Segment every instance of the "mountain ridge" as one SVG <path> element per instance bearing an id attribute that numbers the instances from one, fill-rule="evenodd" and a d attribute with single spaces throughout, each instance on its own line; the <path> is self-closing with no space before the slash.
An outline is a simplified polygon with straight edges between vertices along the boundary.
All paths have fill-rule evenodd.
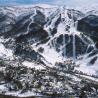
<path id="1" fill-rule="evenodd" d="M 47 47 L 47 48 L 51 49 L 52 46 L 52 51 L 54 51 L 54 54 L 59 55 L 55 58 L 61 57 L 61 60 L 59 59 L 61 62 L 62 60 L 64 55 L 70 57 L 72 57 L 76 60 L 77 56 L 82 54 L 83 55 L 85 51 L 86 53 L 86 49 L 89 45 L 92 48 L 94 45 L 94 43 L 90 37 L 87 38 L 88 35 L 85 35 L 84 33 L 77 31 L 77 30 L 80 20 L 82 21 L 82 18 L 86 17 L 85 14 L 80 11 L 79 11 L 72 9 L 66 9 L 65 5 L 59 8 L 57 7 L 50 8 L 52 7 L 47 8 L 43 8 L 37 5 L 36 7 L 36 4 L 34 8 L 34 6 L 32 7 L 27 6 L 25 7 L 24 8 L 15 6 L 11 7 L 2 7 L 4 15 L 0 18 L 3 19 L 4 16 L 5 18 L 2 22 L 0 22 L 3 23 L 5 19 L 9 22 L 7 23 L 6 23 L 6 25 L 8 29 L 5 28 L 5 31 L 3 31 L 8 33 L 3 33 L 4 34 L 3 37 L 5 37 L 5 39 L 13 37 L 11 38 L 16 41 L 12 43 L 20 44 L 21 45 L 18 45 L 22 47 L 22 43 L 27 43 L 27 47 L 28 46 L 28 40 L 30 41 L 29 43 L 31 46 L 29 45 L 30 47 L 34 46 L 35 51 L 38 52 L 36 49 L 41 48 Z M 69 49 L 75 48 L 69 52 L 65 47 L 69 47 Z M 42 35 L 39 37 L 39 32 L 44 32 L 40 34 Z M 84 49 L 84 51 L 81 47 L 81 45 L 83 45 Z M 62 52 L 64 54 L 58 54 L 58 52 Z M 37 39 L 33 39 L 34 35 Z M 43 45 L 43 47 L 40 47 L 40 44 Z M 5 24 L 3 25 L 1 24 L 1 26 L 2 28 Z M 72 45 L 77 44 L 76 46 L 74 46 Z M 18 28 L 16 27 L 19 25 L 20 25 Z M 33 34 L 32 32 L 37 32 Z M 74 43 L 70 41 L 72 41 L 73 39 Z M 43 55 L 43 53 L 39 53 L 42 55 Z M 45 57 L 49 60 L 47 56 Z M 74 33 L 75 35 L 75 40 L 74 37 Z M 80 46 L 78 46 L 77 45 L 81 44 Z M 74 54 L 76 57 L 73 57 Z M 89 13 L 90 14 L 86 16 L 88 16 L 91 14 Z M 2 33 L 1 32 L 1 37 L 2 35 Z M 44 41 L 48 41 L 48 44 L 47 42 Z M 61 41 L 61 42 L 58 41 L 62 40 Z M 32 42 L 34 44 L 31 44 Z M 79 21 L 78 23 L 76 22 Z M 56 43 L 54 42 L 57 41 Z M 37 45 L 38 47 L 35 46 Z M 79 49 L 81 50 L 76 50 Z M 56 60 L 54 63 L 55 64 Z M 33 29 L 32 27 L 33 25 Z M 30 30 L 31 28 L 31 32 Z M 46 31 L 46 35 L 45 33 Z M 45 44 L 47 43 L 47 45 Z M 56 52 L 55 50 L 56 48 Z M 14 11 L 15 10 L 17 11 Z M 46 39 L 43 39 L 44 38 Z M 37 41 L 38 40 L 40 41 Z M 13 48 L 13 45 L 12 46 Z M 65 46 L 62 46 L 63 45 Z M 47 49 L 46 50 L 47 52 Z M 61 49 L 63 50 L 60 50 Z M 73 53 L 74 52 L 76 53 Z M 67 53 L 69 54 L 66 54 Z M 61 55 L 63 56 L 60 56 Z"/>

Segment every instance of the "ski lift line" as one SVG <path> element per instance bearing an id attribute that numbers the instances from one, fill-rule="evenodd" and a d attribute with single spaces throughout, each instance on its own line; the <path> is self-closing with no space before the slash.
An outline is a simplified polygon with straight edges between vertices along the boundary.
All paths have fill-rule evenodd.
<path id="1" fill-rule="evenodd" d="M 56 42 L 57 38 L 56 37 L 53 41 L 53 46 L 55 50 L 56 48 Z"/>
<path id="2" fill-rule="evenodd" d="M 73 58 L 75 63 L 76 59 L 76 45 L 74 44 L 76 44 L 75 40 L 76 42 L 75 35 L 73 35 Z"/>
<path id="3" fill-rule="evenodd" d="M 55 11 L 49 16 L 49 20 L 53 19 L 55 16 L 59 15 L 59 12 L 58 11 L 60 10 L 56 9 L 56 11 Z"/>
<path id="4" fill-rule="evenodd" d="M 35 9 L 35 14 L 30 17 L 31 21 L 28 26 L 27 29 L 27 31 L 23 34 L 28 34 L 30 25 L 33 23 L 33 18 L 36 14 L 36 10 Z M 19 34 L 19 36 L 20 36 L 20 35 Z"/>
<path id="5" fill-rule="evenodd" d="M 86 35 L 95 37 L 96 38 L 98 37 L 91 34 L 86 34 Z"/>
<path id="6" fill-rule="evenodd" d="M 86 50 L 85 54 L 87 54 L 87 52 L 91 45 L 88 45 Z"/>
<path id="7" fill-rule="evenodd" d="M 73 43 L 72 41 L 73 47 L 73 59 L 75 63 L 76 60 L 76 47 L 75 42 L 76 44 L 75 40 L 76 42 L 75 36 L 75 32 L 73 31 L 72 35 L 73 33 Z M 74 21 L 73 12 L 71 12 L 72 14 L 71 13 L 72 19 L 72 21 L 75 25 Z"/>
<path id="8" fill-rule="evenodd" d="M 53 35 L 52 35 L 50 31 L 49 30 L 48 34 L 51 39 Z M 52 46 L 52 43 L 50 41 L 50 46 Z M 53 44 L 54 46 L 54 41 Z"/>
<path id="9" fill-rule="evenodd" d="M 82 41 L 84 44 L 88 45 L 90 43 L 88 43 L 84 40 L 82 39 L 84 38 L 79 37 Z"/>
<path id="10" fill-rule="evenodd" d="M 46 25 L 47 28 L 48 26 L 48 25 L 51 21 L 51 20 L 50 18 Z M 58 15 L 56 16 L 57 20 L 60 15 L 59 12 Z M 55 18 L 54 16 L 53 20 Z"/>
<path id="11" fill-rule="evenodd" d="M 59 36 L 58 34 L 56 35 L 55 33 L 55 36 L 51 37 L 49 37 L 50 39 L 47 44 L 48 44 Z"/>
<path id="12" fill-rule="evenodd" d="M 63 45 L 61 49 L 62 49 L 68 45 L 71 41 L 70 36 L 68 42 L 64 45 Z"/>
<path id="13" fill-rule="evenodd" d="M 88 39 L 93 45 L 94 43 L 94 41 L 90 38 L 85 35 L 83 36 Z M 86 35 L 91 36 L 89 34 Z"/>

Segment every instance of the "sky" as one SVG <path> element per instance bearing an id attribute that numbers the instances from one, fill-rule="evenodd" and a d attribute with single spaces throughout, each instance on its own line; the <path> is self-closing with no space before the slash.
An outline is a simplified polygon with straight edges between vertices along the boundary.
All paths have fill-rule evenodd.
<path id="1" fill-rule="evenodd" d="M 40 4 L 38 3 L 47 4 L 60 5 L 74 6 L 88 5 L 97 4 L 98 4 L 98 0 L 0 0 L 0 5 L 13 5 L 26 4 L 38 4 L 36 3 Z"/>

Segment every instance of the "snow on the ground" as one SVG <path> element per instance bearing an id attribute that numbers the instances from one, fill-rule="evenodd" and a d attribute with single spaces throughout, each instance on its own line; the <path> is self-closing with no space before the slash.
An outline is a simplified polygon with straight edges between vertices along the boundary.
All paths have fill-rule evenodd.
<path id="1" fill-rule="evenodd" d="M 42 55 L 44 59 L 41 60 L 44 60 L 44 62 L 47 66 L 52 67 L 54 66 L 56 62 L 63 62 L 63 58 L 60 53 L 59 53 L 56 51 L 54 46 L 52 47 L 48 46 L 50 45 L 48 44 L 52 42 L 50 40 L 48 43 L 44 44 L 42 44 L 36 47 L 37 46 L 32 45 L 34 51 L 35 50 L 37 53 L 38 51 L 38 50 L 40 47 L 44 49 L 43 53 L 38 53 Z"/>
<path id="2" fill-rule="evenodd" d="M 73 75 L 72 78 L 73 80 L 77 81 L 81 81 L 81 79 Z"/>
<path id="3" fill-rule="evenodd" d="M 10 49 L 6 49 L 4 45 L 2 44 L 3 40 L 4 39 L 0 39 L 0 57 L 11 59 L 13 59 L 13 51 Z"/>
<path id="4" fill-rule="evenodd" d="M 24 61 L 22 64 L 25 66 L 29 68 L 33 68 L 41 70 L 39 69 L 46 69 L 42 66 L 44 65 L 36 64 L 34 62 Z"/>
<path id="5" fill-rule="evenodd" d="M 25 97 L 36 96 L 42 96 L 38 94 L 33 91 L 29 91 L 21 94 L 20 92 L 22 91 L 16 91 L 18 92 L 13 91 L 11 92 L 7 92 L 4 94 L 9 95 L 21 97 Z"/>
<path id="6" fill-rule="evenodd" d="M 83 72 L 89 75 L 97 75 L 98 74 L 97 70 L 98 72 L 98 60 L 94 63 L 96 64 L 91 65 L 90 63 L 89 65 L 89 61 L 94 57 L 88 58 L 86 56 L 88 55 L 84 56 L 84 58 L 81 60 L 79 60 L 75 63 L 80 66 L 75 68 L 75 69 Z"/>
<path id="7" fill-rule="evenodd" d="M 89 76 L 83 75 L 79 75 L 85 78 L 90 79 L 90 80 L 98 82 L 98 78 L 96 78 Z"/>
<path id="8" fill-rule="evenodd" d="M 54 64 L 55 65 L 56 62 L 63 62 L 63 60 L 62 56 L 58 53 L 56 52 L 55 47 L 53 48 L 51 48 L 45 45 L 44 48 L 44 53 L 43 51 L 42 55 L 46 60 L 52 64 L 53 65 L 50 65 L 51 68 Z"/>
<path id="9" fill-rule="evenodd" d="M 1 84 L 3 85 L 0 85 L 0 93 L 2 93 L 2 91 L 7 91 L 7 87 L 6 89 L 5 85 Z"/>
<path id="10" fill-rule="evenodd" d="M 69 34 L 69 32 L 66 32 L 65 29 L 65 25 L 61 23 L 58 25 L 58 31 L 56 31 L 60 34 Z"/>

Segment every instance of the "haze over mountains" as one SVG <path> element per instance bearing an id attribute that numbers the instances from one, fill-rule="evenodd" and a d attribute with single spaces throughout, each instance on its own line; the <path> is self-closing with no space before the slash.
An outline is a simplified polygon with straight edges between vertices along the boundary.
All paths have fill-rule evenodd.
<path id="1" fill-rule="evenodd" d="M 98 2 L 98 0 L 0 0 L 0 5 L 13 5 L 26 4 L 38 4 L 38 3 L 42 4 L 46 4 L 59 5 L 64 5 L 72 7 L 77 7 L 86 5 L 84 6 L 90 6 L 94 4 L 97 4 Z"/>

